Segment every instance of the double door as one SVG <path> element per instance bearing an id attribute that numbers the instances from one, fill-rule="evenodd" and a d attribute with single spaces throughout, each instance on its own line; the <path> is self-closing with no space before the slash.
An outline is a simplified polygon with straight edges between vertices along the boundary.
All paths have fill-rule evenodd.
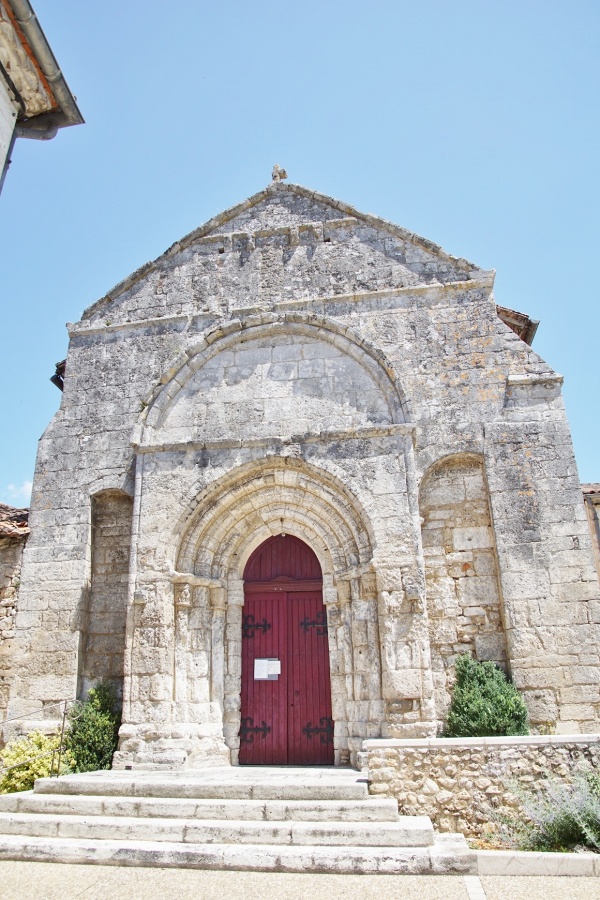
<path id="1" fill-rule="evenodd" d="M 326 608 L 323 603 L 321 590 L 302 590 L 300 585 L 286 584 L 270 590 L 247 584 L 243 613 L 242 636 L 242 684 L 239 764 L 256 765 L 332 765 L 334 761 L 333 729 Z"/>

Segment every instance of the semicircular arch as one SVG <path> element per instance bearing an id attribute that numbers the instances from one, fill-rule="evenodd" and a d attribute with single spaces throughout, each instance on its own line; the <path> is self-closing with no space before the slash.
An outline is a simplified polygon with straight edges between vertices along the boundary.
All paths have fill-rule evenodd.
<path id="1" fill-rule="evenodd" d="M 216 434 L 231 424 L 231 411 L 235 404 L 243 413 L 244 428 L 247 434 L 249 411 L 260 402 L 266 430 L 272 423 L 273 410 L 283 408 L 287 399 L 295 413 L 294 433 L 302 432 L 302 415 L 310 424 L 311 416 L 318 422 L 323 403 L 339 407 L 330 417 L 336 428 L 346 420 L 349 424 L 396 424 L 406 421 L 406 402 L 393 367 L 383 354 L 346 328 L 323 317 L 281 316 L 262 316 L 231 324 L 216 335 L 208 335 L 178 358 L 164 374 L 159 385 L 145 403 L 134 437 L 134 443 L 147 447 L 162 442 L 179 444 L 192 431 L 196 420 L 198 433 L 213 435 L 206 423 L 214 423 Z"/>
<path id="2" fill-rule="evenodd" d="M 436 459 L 427 467 L 419 481 L 419 497 L 421 498 L 422 492 L 429 485 L 430 479 L 449 467 L 465 465 L 479 466 L 485 473 L 485 466 L 483 454 L 471 451 L 454 451 L 456 452 L 447 453 Z"/>

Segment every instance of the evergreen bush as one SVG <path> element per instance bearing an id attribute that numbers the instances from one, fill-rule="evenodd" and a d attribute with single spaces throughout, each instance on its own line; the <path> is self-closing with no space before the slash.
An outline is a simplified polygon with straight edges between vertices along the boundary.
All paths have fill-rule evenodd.
<path id="1" fill-rule="evenodd" d="M 75 705 L 69 714 L 69 730 L 65 737 L 65 743 L 73 762 L 74 772 L 85 772 L 111 768 L 113 754 L 117 748 L 119 727 L 121 718 L 120 706 L 113 685 L 109 682 L 103 681 L 90 690 L 87 701 Z"/>
<path id="2" fill-rule="evenodd" d="M 456 679 L 445 732 L 445 737 L 471 737 L 525 735 L 529 734 L 527 709 L 523 700 L 516 688 L 508 681 L 503 671 L 492 661 L 479 662 L 465 654 L 458 657 L 456 664 Z"/>
<path id="3" fill-rule="evenodd" d="M 5 769 L 0 778 L 0 794 L 31 790 L 36 779 L 57 773 L 58 761 L 58 750 L 60 743 L 60 735 L 56 734 L 47 735 L 36 729 L 24 737 L 10 741 L 0 753 L 1 766 Z M 61 754 L 60 775 L 70 771 L 73 761 L 67 751 Z"/>

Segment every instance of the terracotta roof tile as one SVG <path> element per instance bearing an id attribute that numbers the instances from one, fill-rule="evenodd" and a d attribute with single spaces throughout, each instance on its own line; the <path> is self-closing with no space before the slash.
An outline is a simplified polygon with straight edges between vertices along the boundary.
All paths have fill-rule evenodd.
<path id="1" fill-rule="evenodd" d="M 591 494 L 600 494 L 600 483 L 590 483 L 581 485 L 582 491 L 584 495 Z"/>
<path id="2" fill-rule="evenodd" d="M 28 521 L 29 510 L 26 508 L 17 509 L 0 502 L 0 537 L 26 537 L 30 532 Z"/>

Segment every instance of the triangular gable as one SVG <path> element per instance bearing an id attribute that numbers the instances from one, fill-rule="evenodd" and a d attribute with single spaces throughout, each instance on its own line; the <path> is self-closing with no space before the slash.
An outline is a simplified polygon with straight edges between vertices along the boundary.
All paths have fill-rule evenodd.
<path id="1" fill-rule="evenodd" d="M 455 271 L 449 280 L 460 282 L 479 279 L 490 274 L 465 259 L 453 257 L 436 244 L 399 226 L 373 215 L 363 213 L 346 203 L 294 184 L 275 182 L 253 196 L 216 216 L 175 243 L 157 259 L 146 264 L 118 284 L 85 312 L 83 318 L 87 318 L 102 302 L 114 300 L 159 266 L 194 244 L 210 238 L 218 239 L 220 235 L 241 233 L 260 234 L 285 229 L 301 229 L 314 223 L 355 222 L 357 227 L 363 226 L 381 232 L 384 237 L 394 238 L 430 259 L 432 264 L 438 263 Z"/>

